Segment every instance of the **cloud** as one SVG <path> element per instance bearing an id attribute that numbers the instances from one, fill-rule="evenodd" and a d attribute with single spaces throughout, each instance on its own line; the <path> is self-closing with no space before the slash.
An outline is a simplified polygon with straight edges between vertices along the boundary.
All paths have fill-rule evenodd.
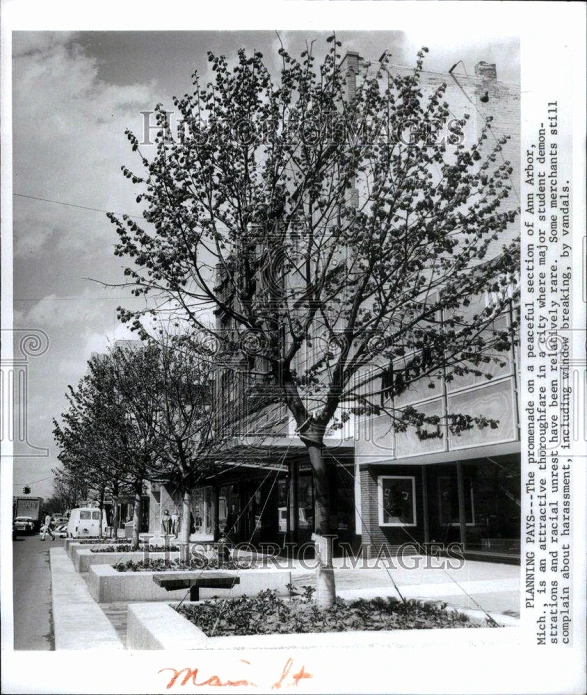
<path id="1" fill-rule="evenodd" d="M 38 56 L 46 53 L 57 46 L 69 43 L 75 35 L 74 32 L 63 31 L 30 32 L 22 31 L 18 31 L 13 34 L 13 57 L 34 56 Z"/>
<path id="2" fill-rule="evenodd" d="M 14 103 L 13 121 L 14 143 L 14 193 L 93 208 L 138 214 L 134 201 L 135 193 L 120 173 L 120 165 L 129 159 L 130 149 L 123 130 L 140 122 L 140 112 L 155 101 L 151 85 L 113 86 L 98 79 L 98 62 L 84 53 L 72 34 L 23 32 L 14 35 Z M 19 197 L 15 210 L 15 249 L 18 257 L 41 251 L 48 252 L 57 262 L 81 250 L 102 249 L 106 243 L 114 241 L 112 228 L 103 213 Z"/>
<path id="3" fill-rule="evenodd" d="M 34 327 L 56 329 L 62 328 L 70 324 L 81 326 L 86 325 L 111 325 L 114 318 L 115 307 L 118 301 L 116 297 L 109 298 L 107 291 L 100 287 L 95 286 L 84 288 L 83 292 L 77 296 L 65 297 L 52 293 L 41 298 L 27 310 L 22 310 L 17 314 L 19 325 Z"/>

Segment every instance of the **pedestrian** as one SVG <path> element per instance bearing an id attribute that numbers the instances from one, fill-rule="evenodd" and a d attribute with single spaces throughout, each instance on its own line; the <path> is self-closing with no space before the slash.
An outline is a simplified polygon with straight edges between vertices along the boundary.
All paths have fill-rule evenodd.
<path id="1" fill-rule="evenodd" d="M 238 518 L 235 504 L 232 504 L 230 511 L 227 516 L 225 524 L 224 532 L 224 536 L 229 539 L 233 537 L 232 536 L 237 534 Z"/>
<path id="2" fill-rule="evenodd" d="M 170 535 L 171 531 L 171 518 L 168 510 L 165 510 L 163 515 L 162 522 L 162 527 L 165 535 Z"/>
<path id="3" fill-rule="evenodd" d="M 47 533 L 50 535 L 52 540 L 55 540 L 55 536 L 52 530 L 52 522 L 51 517 L 48 513 L 45 517 L 43 526 L 41 530 L 40 540 L 44 541 Z"/>
<path id="4" fill-rule="evenodd" d="M 179 533 L 179 518 L 178 514 L 176 510 L 174 510 L 171 516 L 171 534 L 177 536 Z"/>

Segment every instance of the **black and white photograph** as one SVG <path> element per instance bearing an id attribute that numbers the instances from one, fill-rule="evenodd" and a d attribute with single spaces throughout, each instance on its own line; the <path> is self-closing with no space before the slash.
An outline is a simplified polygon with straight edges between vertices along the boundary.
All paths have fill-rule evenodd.
<path id="1" fill-rule="evenodd" d="M 226 15 L 234 5 L 220 2 L 205 20 L 192 7 L 185 18 L 149 15 L 138 2 L 94 20 L 30 21 L 19 1 L 4 3 L 2 125 L 2 605 L 3 692 L 240 692 L 581 693 L 585 686 L 585 380 L 584 173 L 584 118 L 569 70 L 584 78 L 584 35 L 552 33 L 562 72 L 529 70 L 530 60 L 549 63 L 520 23 L 529 13 L 518 3 L 285 2 L 265 16 Z M 578 25 L 585 8 L 566 5 L 563 14 Z M 463 29 L 440 15 L 441 4 L 455 19 L 463 5 Z"/>

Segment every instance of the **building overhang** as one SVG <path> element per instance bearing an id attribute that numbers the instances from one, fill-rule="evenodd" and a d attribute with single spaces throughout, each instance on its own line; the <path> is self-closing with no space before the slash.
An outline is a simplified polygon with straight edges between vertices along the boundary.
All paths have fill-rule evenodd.
<path id="1" fill-rule="evenodd" d="M 306 447 L 298 437 L 281 436 L 249 437 L 234 437 L 224 445 L 221 451 L 206 454 L 205 459 L 211 463 L 217 464 L 219 468 L 218 472 L 208 477 L 213 478 L 231 469 L 243 468 L 271 470 L 287 472 L 291 464 L 305 464 L 310 465 L 309 457 Z M 354 440 L 342 442 L 340 438 L 324 438 L 324 453 L 327 460 L 332 460 L 342 465 L 352 465 L 354 458 Z"/>
<path id="2" fill-rule="evenodd" d="M 473 459 L 489 458 L 502 455 L 517 454 L 521 452 L 521 441 L 514 441 L 498 444 L 494 444 L 450 451 L 446 451 L 399 458 L 394 458 L 387 456 L 355 456 L 355 462 L 359 467 L 374 466 L 424 465 L 448 463 Z"/>

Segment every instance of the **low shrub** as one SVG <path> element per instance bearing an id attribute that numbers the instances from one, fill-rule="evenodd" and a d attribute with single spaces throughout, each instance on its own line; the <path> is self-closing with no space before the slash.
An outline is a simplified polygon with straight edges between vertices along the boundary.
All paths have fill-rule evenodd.
<path id="1" fill-rule="evenodd" d="M 365 600 L 346 601 L 337 597 L 335 606 L 322 610 L 312 600 L 313 587 L 304 587 L 304 594 L 300 597 L 288 599 L 279 598 L 274 590 L 266 590 L 253 597 L 244 596 L 225 600 L 210 600 L 194 604 L 181 604 L 176 610 L 202 630 L 208 636 L 337 632 L 365 630 L 372 631 L 407 629 L 466 628 L 484 627 L 472 621 L 465 615 L 454 612 L 448 612 L 437 606 L 422 605 L 415 602 L 404 603 L 395 598 L 377 598 Z"/>

